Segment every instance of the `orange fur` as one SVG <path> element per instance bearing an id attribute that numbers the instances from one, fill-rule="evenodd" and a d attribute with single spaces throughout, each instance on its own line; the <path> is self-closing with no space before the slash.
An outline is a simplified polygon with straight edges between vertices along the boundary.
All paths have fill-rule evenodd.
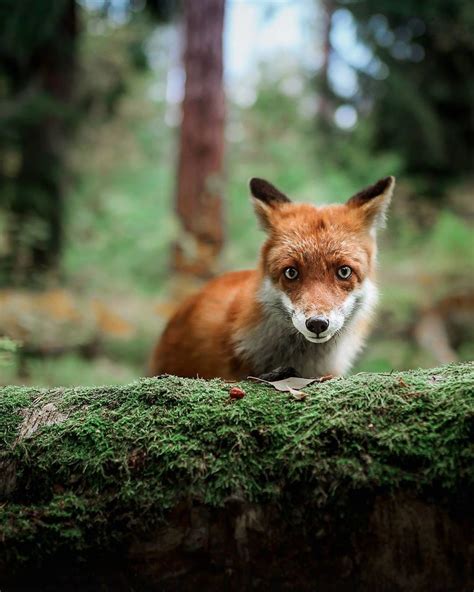
<path id="1" fill-rule="evenodd" d="M 253 301 L 257 285 L 257 271 L 241 271 L 226 274 L 209 282 L 199 293 L 188 298 L 169 322 L 158 345 L 153 354 L 151 366 L 152 375 L 167 373 L 181 376 L 209 378 L 218 377 L 229 379 L 245 375 L 251 368 L 233 354 L 232 337 L 239 327 L 242 318 L 251 316 L 255 313 Z"/>
<path id="2" fill-rule="evenodd" d="M 376 250 L 374 217 L 383 215 L 391 195 L 393 180 L 385 180 L 373 196 L 375 185 L 355 196 L 346 204 L 317 208 L 311 205 L 291 203 L 270 184 L 254 187 L 255 209 L 269 236 L 262 248 L 259 266 L 256 270 L 228 273 L 210 282 L 197 294 L 186 300 L 171 319 L 152 355 L 150 368 L 152 375 L 167 373 L 190 377 L 239 379 L 248 375 L 273 370 L 265 365 L 272 357 L 272 348 L 288 349 L 288 356 L 300 361 L 300 373 L 307 368 L 339 374 L 348 367 L 334 355 L 337 342 L 341 356 L 346 355 L 344 347 L 349 348 L 348 356 L 355 355 L 369 329 L 369 312 L 359 314 L 351 321 L 350 332 L 358 337 L 352 342 L 341 339 L 321 345 L 307 342 L 289 321 L 284 321 L 286 305 L 306 318 L 312 314 L 330 314 L 332 310 L 341 311 L 358 298 L 367 282 L 374 279 Z M 281 327 L 288 325 L 288 335 L 280 330 L 278 343 L 273 343 L 271 314 L 281 315 Z M 337 268 L 348 264 L 354 272 L 348 280 L 341 281 L 336 274 Z M 297 280 L 288 280 L 282 271 L 288 267 L 296 267 L 300 273 Z M 261 340 L 263 352 L 252 353 L 252 341 Z M 318 355 L 324 363 L 312 366 L 305 361 Z M 265 193 L 268 185 L 273 191 Z"/>

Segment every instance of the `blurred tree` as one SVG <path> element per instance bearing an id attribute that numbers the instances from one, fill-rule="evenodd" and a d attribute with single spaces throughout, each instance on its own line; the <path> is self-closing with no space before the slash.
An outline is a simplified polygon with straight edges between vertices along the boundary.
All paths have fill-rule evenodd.
<path id="1" fill-rule="evenodd" d="M 0 63 L 3 100 L 2 104 L 0 149 L 3 154 L 0 176 L 7 189 L 2 194 L 2 204 L 9 212 L 8 239 L 8 252 L 3 262 L 3 269 L 9 282 L 24 283 L 32 269 L 38 272 L 49 270 L 57 265 L 63 239 L 62 225 L 64 204 L 63 192 L 65 147 L 74 117 L 69 106 L 74 85 L 78 28 L 76 4 L 74 0 L 58 0 L 51 4 L 46 19 L 44 6 L 39 3 L 15 2 L 3 2 L 0 29 Z"/>
<path id="2" fill-rule="evenodd" d="M 321 20 L 322 28 L 321 32 L 322 40 L 322 61 L 316 82 L 319 96 L 319 101 L 317 113 L 320 124 L 323 127 L 328 126 L 333 127 L 334 105 L 334 94 L 331 88 L 329 77 L 330 58 L 332 50 L 331 45 L 331 23 L 334 10 L 334 4 L 333 0 L 321 0 Z"/>
<path id="3" fill-rule="evenodd" d="M 224 149 L 224 130 L 225 104 L 223 84 L 223 66 L 222 43 L 225 0 L 185 0 L 184 5 L 185 29 L 185 44 L 184 63 L 186 74 L 185 94 L 183 103 L 176 196 L 176 208 L 185 234 L 174 247 L 173 264 L 176 270 L 200 276 L 212 276 L 223 242 L 222 199 L 222 173 Z"/>
<path id="4" fill-rule="evenodd" d="M 371 131 L 371 151 L 393 150 L 401 156 L 405 173 L 418 182 L 418 189 L 433 197 L 443 193 L 446 183 L 458 177 L 473 173 L 474 162 L 474 6 L 470 0 L 434 0 L 430 2 L 420 2 L 416 0 L 366 0 L 362 2 L 349 2 L 345 0 L 334 0 L 334 6 L 342 11 L 349 11 L 355 23 L 359 39 L 373 57 L 359 64 L 349 56 L 340 55 L 333 46 L 331 50 L 336 58 L 345 60 L 358 74 L 358 90 L 349 98 L 342 99 L 357 108 L 361 120 L 368 114 Z"/>
<path id="5" fill-rule="evenodd" d="M 93 19 L 101 19 L 104 30 L 111 21 L 116 29 L 115 11 L 119 10 L 125 26 L 134 17 L 147 21 L 166 22 L 181 8 L 177 0 L 124 0 L 123 4 L 102 0 L 97 0 L 94 11 L 81 10 L 77 0 L 57 0 L 47 4 L 22 0 L 1 0 L 0 8 L 0 206 L 6 217 L 5 237 L 0 242 L 0 282 L 8 284 L 31 284 L 58 271 L 64 239 L 64 230 L 68 149 L 74 130 L 87 114 L 101 114 L 104 119 L 111 116 L 126 88 L 127 68 L 118 67 L 104 56 L 94 57 L 95 70 L 91 76 L 79 61 L 80 42 L 79 15 L 87 26 Z M 142 39 L 134 38 L 128 49 L 128 58 L 133 68 L 139 69 L 147 66 Z M 149 29 L 142 27 L 143 35 Z"/>

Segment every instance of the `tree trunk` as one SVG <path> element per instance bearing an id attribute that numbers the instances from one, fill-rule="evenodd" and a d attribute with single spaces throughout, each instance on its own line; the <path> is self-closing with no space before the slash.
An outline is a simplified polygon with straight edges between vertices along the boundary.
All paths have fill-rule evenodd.
<path id="1" fill-rule="evenodd" d="M 186 74 L 185 96 L 183 101 L 176 198 L 176 209 L 184 234 L 174 248 L 173 265 L 177 271 L 204 277 L 213 275 L 223 243 L 222 175 L 223 171 L 225 103 L 223 84 L 223 52 L 222 43 L 225 0 L 186 0 L 184 4 L 186 45 L 184 56 L 184 63 Z"/>
<path id="2" fill-rule="evenodd" d="M 34 50 L 27 63 L 14 68 L 16 79 L 16 93 L 32 92 L 33 115 L 20 126 L 19 139 L 19 149 L 21 156 L 21 165 L 15 181 L 15 193 L 10 209 L 10 224 L 9 233 L 10 253 L 7 263 L 7 279 L 9 283 L 20 284 L 30 283 L 31 279 L 57 269 L 63 244 L 64 193 L 64 178 L 65 156 L 68 135 L 71 131 L 74 115 L 70 104 L 73 88 L 76 56 L 77 20 L 77 6 L 75 0 L 66 0 L 49 38 Z"/>
<path id="3" fill-rule="evenodd" d="M 317 76 L 317 89 L 319 93 L 318 99 L 319 101 L 317 114 L 321 125 L 329 129 L 333 127 L 334 123 L 333 119 L 334 113 L 334 94 L 330 88 L 329 77 L 329 69 L 332 50 L 331 40 L 332 18 L 334 11 L 334 6 L 332 0 L 323 0 L 320 5 L 322 30 L 322 64 Z"/>
<path id="4" fill-rule="evenodd" d="M 229 398 L 230 385 L 220 381 L 191 380 L 170 376 L 142 380 L 127 386 L 43 390 L 13 386 L 0 389 L 0 583 L 5 591 L 99 590 L 119 592 L 131 590 L 230 590 L 287 590 L 333 592 L 440 592 L 472 589 L 473 576 L 472 538 L 474 481 L 472 456 L 474 363 L 400 373 L 360 374 L 309 386 L 304 401 L 254 382 L 240 382 L 246 396 L 239 400 Z"/>

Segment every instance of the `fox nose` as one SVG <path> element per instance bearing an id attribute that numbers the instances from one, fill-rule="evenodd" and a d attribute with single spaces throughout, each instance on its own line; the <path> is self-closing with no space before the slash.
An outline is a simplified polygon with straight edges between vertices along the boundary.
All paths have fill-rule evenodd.
<path id="1" fill-rule="evenodd" d="M 318 335 L 322 333 L 328 329 L 329 325 L 329 321 L 326 317 L 314 316 L 306 320 L 306 326 L 308 330 Z"/>

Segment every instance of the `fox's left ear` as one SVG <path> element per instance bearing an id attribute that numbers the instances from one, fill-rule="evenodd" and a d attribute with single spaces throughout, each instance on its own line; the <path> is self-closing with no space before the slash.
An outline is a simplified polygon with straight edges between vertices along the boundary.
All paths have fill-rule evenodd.
<path id="1" fill-rule="evenodd" d="M 385 220 L 387 210 L 391 200 L 395 184 L 395 177 L 390 176 L 379 180 L 374 184 L 367 187 L 353 196 L 347 201 L 346 205 L 352 208 L 357 208 L 365 219 L 368 226 L 372 229 L 383 227 Z"/>

